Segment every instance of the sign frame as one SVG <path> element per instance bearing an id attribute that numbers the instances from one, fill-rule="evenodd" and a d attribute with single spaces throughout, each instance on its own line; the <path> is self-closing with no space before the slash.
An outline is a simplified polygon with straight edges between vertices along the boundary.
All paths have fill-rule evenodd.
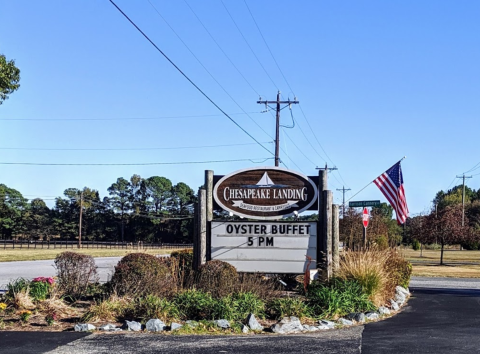
<path id="1" fill-rule="evenodd" d="M 277 220 L 295 215 L 295 210 L 299 213 L 308 210 L 316 203 L 318 203 L 318 190 L 317 185 L 310 177 L 295 171 L 280 167 L 265 166 L 263 167 L 257 167 L 241 169 L 225 175 L 216 182 L 213 189 L 213 198 L 216 204 L 222 209 L 232 213 L 235 215 L 246 218 L 256 220 Z M 287 174 L 292 175 L 298 179 L 309 183 L 314 195 L 308 197 L 308 203 L 300 208 L 296 208 L 292 206 L 287 208 L 292 212 L 278 215 L 253 215 L 245 212 L 241 212 L 226 205 L 218 198 L 218 189 L 222 184 L 225 181 L 230 178 L 243 173 L 251 171 L 260 171 L 262 170 L 272 170 L 281 172 Z M 262 207 L 262 205 L 252 205 L 255 207 Z M 246 204 L 250 206 L 253 204 Z"/>

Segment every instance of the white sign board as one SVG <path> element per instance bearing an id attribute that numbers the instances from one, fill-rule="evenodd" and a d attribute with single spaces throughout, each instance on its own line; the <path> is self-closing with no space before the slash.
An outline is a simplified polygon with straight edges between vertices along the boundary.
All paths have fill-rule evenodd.
<path id="1" fill-rule="evenodd" d="M 240 272 L 289 273 L 299 274 L 305 272 L 308 262 L 307 255 L 315 260 L 316 254 L 317 229 L 315 222 L 211 222 L 211 259 L 218 259 L 232 264 Z M 310 268 L 315 269 L 315 261 L 313 261 Z"/>

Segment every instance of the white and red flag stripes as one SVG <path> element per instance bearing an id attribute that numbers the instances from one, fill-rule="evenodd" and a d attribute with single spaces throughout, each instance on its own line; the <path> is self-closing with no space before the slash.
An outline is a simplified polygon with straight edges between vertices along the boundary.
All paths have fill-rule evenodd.
<path id="1" fill-rule="evenodd" d="M 384 195 L 396 212 L 398 224 L 404 224 L 409 214 L 403 184 L 403 177 L 401 169 L 400 161 L 385 172 L 373 181 Z"/>

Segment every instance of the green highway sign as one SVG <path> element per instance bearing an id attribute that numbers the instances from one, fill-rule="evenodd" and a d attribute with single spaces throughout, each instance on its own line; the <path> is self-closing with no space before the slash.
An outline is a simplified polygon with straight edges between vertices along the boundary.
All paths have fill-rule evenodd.
<path id="1" fill-rule="evenodd" d="M 374 200 L 370 201 L 350 201 L 349 203 L 349 207 L 375 207 L 380 205 L 381 204 L 379 200 Z"/>

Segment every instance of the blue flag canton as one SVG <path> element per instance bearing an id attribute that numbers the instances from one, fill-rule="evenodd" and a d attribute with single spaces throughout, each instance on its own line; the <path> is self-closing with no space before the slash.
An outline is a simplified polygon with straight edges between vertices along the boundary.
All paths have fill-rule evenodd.
<path id="1" fill-rule="evenodd" d="M 387 172 L 387 173 L 390 178 L 394 183 L 397 188 L 398 189 L 403 183 L 403 178 L 400 163 L 397 163 L 397 164 L 391 167 Z"/>

